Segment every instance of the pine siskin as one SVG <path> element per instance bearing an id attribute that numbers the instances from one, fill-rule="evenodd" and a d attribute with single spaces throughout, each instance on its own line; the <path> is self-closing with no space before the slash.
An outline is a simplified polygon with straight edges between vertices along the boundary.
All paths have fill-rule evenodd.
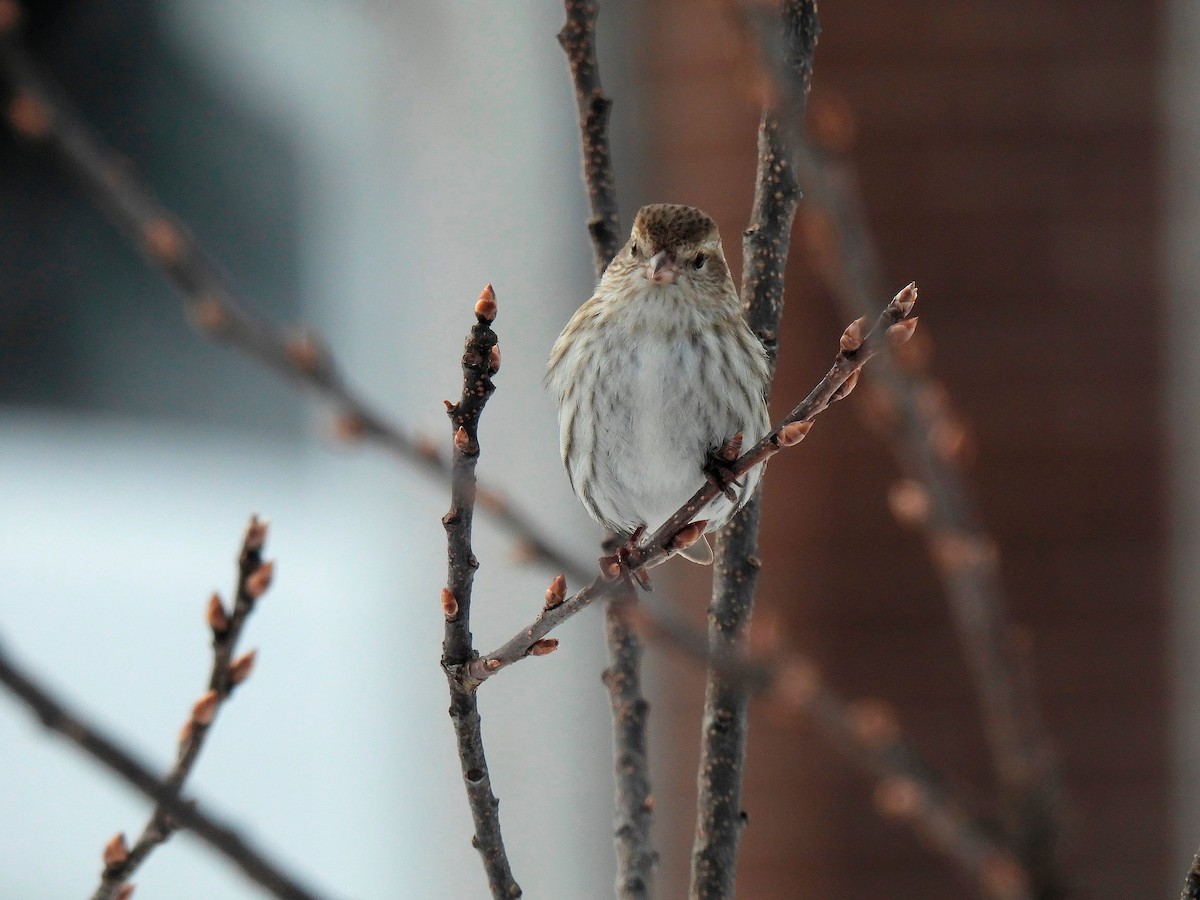
<path id="1" fill-rule="evenodd" d="M 770 428 L 765 396 L 769 373 L 765 350 L 744 321 L 714 220 L 696 208 L 658 203 L 639 210 L 629 240 L 607 267 L 593 296 L 580 307 L 557 339 L 548 362 L 546 381 L 558 400 L 561 454 L 571 485 L 591 516 L 611 531 L 628 534 L 657 529 L 710 478 L 726 490 L 698 515 L 706 531 L 718 530 L 751 497 L 761 476 L 761 465 L 730 486 L 722 476 L 722 449 L 754 445 Z M 710 563 L 713 555 L 704 537 L 680 553 L 695 562 Z"/>

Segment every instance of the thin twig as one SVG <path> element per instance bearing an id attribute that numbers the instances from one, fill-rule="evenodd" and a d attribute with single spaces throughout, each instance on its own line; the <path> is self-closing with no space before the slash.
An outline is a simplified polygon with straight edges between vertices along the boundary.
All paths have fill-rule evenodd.
<path id="1" fill-rule="evenodd" d="M 980 887 L 984 895 L 995 900 L 1030 900 L 1029 877 L 1014 853 L 955 797 L 954 792 L 904 739 L 893 710 L 878 701 L 847 702 L 825 684 L 814 664 L 803 655 L 778 649 L 759 657 L 749 656 L 745 647 L 715 649 L 705 634 L 659 604 L 654 607 L 624 605 L 619 611 L 650 641 L 671 647 L 721 673 L 726 680 L 744 693 L 762 696 L 777 713 L 797 716 L 811 724 L 834 749 L 877 781 L 875 802 L 882 813 L 909 821 L 934 847 L 951 857 Z"/>
<path id="2" fill-rule="evenodd" d="M 450 464 L 432 440 L 413 434 L 371 406 L 344 378 L 329 349 L 312 333 L 298 330 L 291 334 L 251 312 L 251 306 L 234 289 L 187 227 L 137 178 L 131 165 L 99 136 L 67 102 L 48 74 L 33 60 L 19 41 L 19 4 L 12 0 L 0 0 L 0 76 L 10 87 L 3 118 L 19 137 L 54 151 L 67 171 L 87 189 L 101 210 L 181 295 L 189 323 L 203 336 L 225 344 L 267 367 L 293 386 L 318 398 L 332 409 L 337 418 L 338 434 L 346 440 L 368 442 L 416 466 L 419 470 L 442 481 L 450 475 Z M 590 576 L 590 569 L 569 552 L 556 545 L 525 512 L 515 507 L 498 489 L 481 487 L 479 505 L 520 542 L 522 555 L 581 581 Z"/>
<path id="3" fill-rule="evenodd" d="M 584 181 L 588 192 L 591 214 L 588 226 L 593 242 L 595 266 L 598 276 L 606 267 L 620 247 L 618 210 L 607 128 L 612 101 L 604 92 L 600 81 L 596 54 L 595 31 L 598 8 L 597 0 L 564 0 L 567 20 L 557 37 L 567 56 L 572 73 L 582 138 Z"/>
<path id="4" fill-rule="evenodd" d="M 614 841 L 617 857 L 616 894 L 619 900 L 646 900 L 653 896 L 653 878 L 658 858 L 651 840 L 653 809 L 647 736 L 649 705 L 641 689 L 642 643 L 623 618 L 615 613 L 614 601 L 605 605 L 605 635 L 610 663 L 602 678 L 610 696 L 613 724 L 616 799 Z M 577 104 L 583 156 L 583 177 L 591 209 L 588 229 L 593 245 L 595 274 L 599 279 L 620 247 L 618 209 L 607 124 L 612 103 L 601 86 L 596 50 L 597 3 L 592 0 L 565 0 L 566 22 L 557 37 L 569 61 Z M 637 599 L 631 592 L 624 599 Z"/>
<path id="5" fill-rule="evenodd" d="M 868 332 L 865 318 L 854 321 L 842 335 L 839 351 L 831 368 L 806 397 L 765 436 L 729 466 L 729 475 L 735 479 L 781 450 L 799 444 L 810 430 L 814 419 L 833 403 L 848 396 L 857 383 L 859 370 L 878 353 L 886 342 L 900 343 L 911 338 L 918 320 L 912 314 L 918 296 L 915 283 L 901 290 L 879 315 Z M 609 570 L 564 601 L 546 605 L 532 622 L 499 647 L 465 666 L 460 676 L 470 682 L 480 682 L 531 654 L 531 649 L 553 629 L 598 599 L 612 594 L 624 574 L 619 570 Z M 721 490 L 711 482 L 707 482 L 650 536 L 629 551 L 626 560 L 630 571 L 645 567 L 666 557 L 681 539 L 699 536 L 699 530 L 688 525 Z"/>
<path id="6" fill-rule="evenodd" d="M 125 781 L 165 811 L 177 825 L 188 829 L 215 850 L 235 864 L 252 880 L 282 900 L 318 900 L 320 895 L 302 884 L 280 864 L 270 859 L 231 826 L 208 812 L 194 800 L 181 795 L 177 787 L 155 774 L 152 769 L 101 731 L 68 708 L 27 673 L 16 666 L 0 648 L 0 683 L 29 707 L 45 727 L 61 735 L 105 768 Z"/>
<path id="7" fill-rule="evenodd" d="M 238 557 L 238 575 L 233 609 L 228 613 L 215 593 L 209 600 L 207 621 L 213 636 L 213 658 L 208 689 L 196 702 L 180 735 L 176 761 L 164 781 L 177 792 L 190 774 L 222 704 L 229 698 L 234 688 L 250 676 L 254 662 L 254 650 L 235 659 L 233 655 L 246 619 L 270 585 L 274 569 L 274 563 L 263 561 L 262 551 L 267 535 L 267 524 L 254 516 L 248 525 Z M 133 847 L 126 848 L 124 834 L 117 834 L 105 848 L 105 867 L 92 900 L 112 900 L 149 854 L 172 835 L 177 826 L 169 811 L 160 805 L 154 810 Z"/>
<path id="8" fill-rule="evenodd" d="M 499 816 L 499 802 L 493 793 L 483 744 L 481 720 L 474 687 L 459 677 L 458 672 L 475 658 L 470 629 L 471 590 L 478 562 L 473 552 L 471 541 L 476 492 L 475 471 L 479 453 L 478 430 L 480 415 L 494 388 L 491 378 L 498 367 L 497 337 L 491 326 L 497 310 L 493 288 L 488 284 L 475 306 L 476 321 L 468 337 L 462 360 L 464 379 L 461 401 L 446 407 L 452 423 L 452 453 L 451 507 L 443 519 L 448 545 L 448 580 L 442 598 L 445 626 L 442 662 L 450 687 L 450 715 L 453 722 L 464 782 L 475 827 L 473 842 L 482 859 L 494 900 L 520 897 L 522 892 L 513 876 L 502 837 Z"/>
<path id="9" fill-rule="evenodd" d="M 1065 888 L 1061 865 L 1061 781 L 1051 741 L 1041 721 L 1030 663 L 1014 638 L 995 545 L 983 525 L 974 492 L 964 470 L 966 428 L 951 412 L 944 387 L 931 376 L 926 366 L 930 341 L 929 336 L 881 361 L 871 384 L 882 415 L 874 417 L 886 430 L 895 455 L 907 479 L 893 491 L 893 508 L 909 523 L 919 525 L 944 588 L 981 705 L 983 724 L 1001 791 L 1001 804 L 1009 837 L 1031 874 L 1037 897 L 1056 897 Z M 882 280 L 881 269 L 849 165 L 829 159 L 808 142 L 792 157 L 836 249 L 836 260 L 824 260 L 820 267 L 848 314 L 860 314 Z"/>
<path id="10" fill-rule="evenodd" d="M 748 726 L 748 695 L 744 687 L 715 666 L 707 671 L 699 767 L 696 828 L 693 846 L 690 895 L 694 898 L 730 898 L 734 896 L 738 847 L 745 822 L 741 799 Z M 792 223 L 800 197 L 780 126 L 772 109 L 766 110 L 760 125 L 755 197 L 751 223 L 744 236 L 742 295 L 744 316 L 768 352 L 773 376 L 784 297 L 784 283 Z M 720 534 L 715 562 L 712 600 L 707 614 L 710 653 L 723 656 L 744 648 L 749 629 L 760 563 L 757 555 L 761 489 Z M 815 0 L 789 0 L 780 11 L 774 28 L 785 43 L 788 60 L 802 100 L 808 94 L 819 27 Z M 787 108 L 787 115 L 803 117 L 803 109 Z"/>

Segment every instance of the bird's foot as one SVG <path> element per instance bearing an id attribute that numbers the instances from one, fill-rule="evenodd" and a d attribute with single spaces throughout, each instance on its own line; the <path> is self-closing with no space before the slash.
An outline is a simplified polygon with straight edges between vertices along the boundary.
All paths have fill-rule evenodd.
<path id="1" fill-rule="evenodd" d="M 720 490 L 731 503 L 737 504 L 739 499 L 735 487 L 740 489 L 742 485 L 730 471 L 740 455 L 743 442 L 743 434 L 738 432 L 717 450 L 708 452 L 703 468 L 703 472 L 707 480 Z"/>
<path id="2" fill-rule="evenodd" d="M 645 529 L 645 525 L 640 525 L 624 543 L 616 547 L 613 554 L 601 557 L 599 562 L 603 576 L 610 580 L 627 577 L 645 591 L 651 591 L 651 582 L 643 566 L 632 567 L 630 560 Z"/>

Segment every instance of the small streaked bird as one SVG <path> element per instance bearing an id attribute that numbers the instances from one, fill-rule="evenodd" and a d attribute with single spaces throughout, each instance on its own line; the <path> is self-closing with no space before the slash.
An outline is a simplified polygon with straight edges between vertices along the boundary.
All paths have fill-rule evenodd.
<path id="1" fill-rule="evenodd" d="M 761 465 L 730 484 L 724 472 L 737 446 L 751 447 L 770 430 L 765 394 L 770 373 L 765 350 L 744 321 L 714 221 L 701 210 L 683 205 L 659 204 L 642 207 L 636 217 L 629 240 L 607 267 L 592 297 L 577 310 L 554 344 L 545 380 L 558 401 L 561 455 L 573 490 L 593 518 L 614 532 L 632 536 L 658 528 L 710 478 L 724 490 L 695 520 L 703 523 L 699 541 L 677 552 L 696 562 L 710 564 L 713 555 L 703 532 L 718 530 L 750 498 L 761 476 Z"/>

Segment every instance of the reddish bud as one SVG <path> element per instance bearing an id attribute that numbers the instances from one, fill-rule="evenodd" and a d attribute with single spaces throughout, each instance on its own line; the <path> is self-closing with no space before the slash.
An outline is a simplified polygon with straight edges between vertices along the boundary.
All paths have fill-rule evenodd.
<path id="1" fill-rule="evenodd" d="M 614 555 L 610 557 L 604 557 L 600 559 L 601 576 L 607 580 L 614 580 L 620 576 L 621 572 L 621 565 L 619 561 Z"/>
<path id="2" fill-rule="evenodd" d="M 915 282 L 910 282 L 906 287 L 896 294 L 891 304 L 899 310 L 903 318 L 908 317 L 917 300 L 918 294 L 918 290 Z"/>
<path id="3" fill-rule="evenodd" d="M 558 638 L 543 638 L 533 643 L 528 651 L 528 655 L 533 656 L 542 656 L 547 655 L 553 652 L 558 648 L 559 642 Z"/>
<path id="4" fill-rule="evenodd" d="M 234 660 L 231 664 L 229 670 L 229 678 L 231 685 L 239 685 L 246 681 L 252 673 L 256 662 L 256 650 L 251 650 Z"/>
<path id="5" fill-rule="evenodd" d="M 488 368 L 493 375 L 499 371 L 501 364 L 501 353 L 498 344 L 492 346 L 489 355 Z"/>
<path id="6" fill-rule="evenodd" d="M 789 710 L 805 708 L 817 694 L 820 688 L 820 674 L 815 665 L 804 657 L 795 656 L 784 659 L 771 682 L 771 694 L 774 700 Z"/>
<path id="7" fill-rule="evenodd" d="M 812 421 L 800 421 L 789 423 L 781 428 L 778 435 L 779 443 L 781 447 L 790 447 L 799 443 L 807 436 L 813 425 Z"/>
<path id="8" fill-rule="evenodd" d="M 207 624 L 216 635 L 222 635 L 227 632 L 230 622 L 226 611 L 218 594 L 214 592 L 210 597 L 207 610 Z"/>
<path id="9" fill-rule="evenodd" d="M 136 886 L 131 883 L 126 883 L 119 887 L 113 897 L 113 900 L 130 900 L 134 892 Z"/>
<path id="10" fill-rule="evenodd" d="M 545 604 L 544 609 L 549 610 L 561 605 L 565 601 L 566 586 L 567 588 L 565 575 L 561 574 L 554 578 L 545 593 Z"/>
<path id="11" fill-rule="evenodd" d="M 289 359 L 299 372 L 312 374 L 323 368 L 325 361 L 325 354 L 323 348 L 314 335 L 305 331 L 289 340 L 286 346 L 286 352 Z"/>
<path id="12" fill-rule="evenodd" d="M 51 120 L 49 110 L 38 100 L 27 92 L 20 92 L 14 96 L 10 102 L 7 112 L 11 125 L 18 133 L 27 138 L 37 140 L 45 138 L 49 132 Z"/>
<path id="13" fill-rule="evenodd" d="M 268 590 L 272 582 L 275 564 L 273 560 L 262 564 L 247 577 L 244 586 L 245 593 L 252 599 L 258 599 Z"/>
<path id="14" fill-rule="evenodd" d="M 914 316 L 903 320 L 892 325 L 888 328 L 886 334 L 891 346 L 896 347 L 904 344 L 912 337 L 916 329 L 919 318 Z"/>
<path id="15" fill-rule="evenodd" d="M 856 386 L 858 382 L 861 370 L 860 368 L 856 368 L 851 372 L 849 376 L 835 392 L 830 398 L 830 402 L 836 402 L 844 399 L 849 396 Z"/>
<path id="16" fill-rule="evenodd" d="M 850 725 L 859 740 L 874 747 L 881 747 L 894 741 L 899 734 L 899 724 L 893 711 L 884 703 L 874 700 L 861 700 L 852 704 L 849 713 Z"/>
<path id="17" fill-rule="evenodd" d="M 892 484 L 888 494 L 888 504 L 892 513 L 901 524 L 909 526 L 918 526 L 927 521 L 931 505 L 930 493 L 918 482 L 910 479 L 904 479 Z"/>
<path id="18" fill-rule="evenodd" d="M 844 353 L 849 354 L 860 349 L 869 324 L 865 315 L 851 323 L 842 334 L 840 341 L 840 350 Z"/>
<path id="19" fill-rule="evenodd" d="M 223 300 L 215 296 L 204 296 L 189 304 L 187 311 L 192 326 L 203 334 L 217 334 L 225 330 L 230 325 L 230 317 Z"/>
<path id="20" fill-rule="evenodd" d="M 184 240 L 177 226 L 165 218 L 150 220 L 143 228 L 142 239 L 145 250 L 159 264 L 168 266 L 178 263 L 183 256 Z"/>
<path id="21" fill-rule="evenodd" d="M 366 424 L 360 416 L 354 413 L 347 413 L 338 418 L 335 425 L 335 432 L 338 438 L 349 442 L 361 439 L 366 434 Z"/>
<path id="22" fill-rule="evenodd" d="M 955 464 L 963 464 L 971 455 L 971 440 L 969 432 L 965 425 L 959 421 L 952 419 L 944 418 L 931 429 L 930 436 L 930 442 L 936 454 L 945 462 Z"/>
<path id="23" fill-rule="evenodd" d="M 699 520 L 688 524 L 679 530 L 671 541 L 670 548 L 675 551 L 686 549 L 699 541 L 703 535 L 708 520 Z"/>
<path id="24" fill-rule="evenodd" d="M 475 314 L 487 322 L 495 321 L 498 309 L 494 290 L 490 282 L 480 294 L 475 307 Z"/>
<path id="25" fill-rule="evenodd" d="M 468 435 L 464 427 L 459 426 L 454 435 L 454 447 L 461 453 L 467 453 L 471 443 Z"/>
<path id="26" fill-rule="evenodd" d="M 129 858 L 129 850 L 124 833 L 118 832 L 105 845 L 102 856 L 103 862 L 106 867 L 116 866 L 124 863 Z"/>
<path id="27" fill-rule="evenodd" d="M 449 589 L 444 587 L 441 592 L 441 602 L 444 616 L 448 621 L 457 618 L 459 611 L 459 607 L 458 602 L 455 596 Z"/>
<path id="28" fill-rule="evenodd" d="M 910 818 L 918 812 L 924 797 L 921 787 L 911 779 L 894 776 L 882 779 L 875 790 L 874 799 L 877 808 L 884 816 Z"/>
<path id="29" fill-rule="evenodd" d="M 489 671 L 493 672 L 499 669 L 502 665 L 501 660 L 494 658 L 489 658 L 484 663 L 484 667 Z"/>
<path id="30" fill-rule="evenodd" d="M 644 799 L 642 803 L 642 808 L 648 812 L 652 812 L 655 810 L 656 802 L 653 795 L 649 794 Z"/>
<path id="31" fill-rule="evenodd" d="M 197 700 L 192 709 L 191 722 L 197 725 L 206 725 L 210 724 L 215 714 L 219 701 L 218 693 L 214 690 L 209 690 Z"/>

